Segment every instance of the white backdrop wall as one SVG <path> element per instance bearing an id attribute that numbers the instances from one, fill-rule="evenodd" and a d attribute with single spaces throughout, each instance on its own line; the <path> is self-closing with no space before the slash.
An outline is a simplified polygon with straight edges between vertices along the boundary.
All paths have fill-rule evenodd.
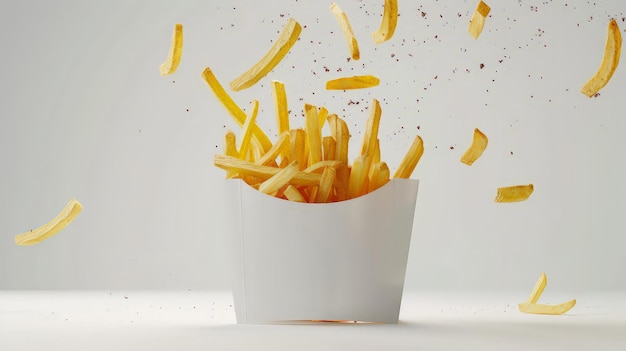
<path id="1" fill-rule="evenodd" d="M 476 1 L 400 1 L 398 28 L 392 41 L 375 46 L 370 35 L 379 26 L 383 1 L 339 1 L 350 18 L 361 48 L 361 61 L 347 60 L 348 50 L 327 2 L 313 1 L 31 1 L 5 2 L 0 15 L 0 41 L 3 45 L 0 86 L 0 289 L 227 289 L 225 228 L 231 219 L 222 209 L 224 172 L 212 166 L 212 156 L 220 151 L 225 131 L 238 129 L 199 75 L 209 65 L 225 86 L 266 52 L 290 16 L 304 26 L 299 42 L 273 71 L 252 88 L 231 95 L 246 110 L 252 98 L 260 100 L 259 124 L 274 138 L 276 134 L 269 81 L 277 78 L 286 84 L 293 125 L 301 125 L 303 102 L 325 107 L 347 119 L 357 148 L 372 98 L 381 100 L 383 112 L 380 132 L 382 156 L 394 170 L 416 134 L 423 137 L 426 151 L 413 177 L 421 180 L 406 282 L 407 289 L 474 290 L 528 290 L 541 271 L 547 272 L 554 290 L 626 289 L 624 212 L 626 197 L 624 155 L 626 71 L 623 62 L 599 97 L 589 99 L 578 91 L 599 66 L 604 49 L 608 20 L 616 18 L 624 35 L 626 6 L 620 1 L 491 1 L 492 10 L 480 39 L 475 40 L 466 32 Z M 72 196 L 81 201 L 85 210 L 62 233 L 34 247 L 17 247 L 13 236 L 41 225 L 56 215 Z M 174 22 L 184 24 L 185 44 L 181 65 L 174 75 L 162 78 L 157 70 L 166 55 Z M 341 75 L 374 74 L 382 79 L 378 88 L 350 91 L 325 91 L 325 81 Z M 533 183 L 536 191 L 527 202 L 499 205 L 493 202 L 498 186 Z M 473 128 L 480 128 L 491 140 L 482 157 L 471 168 L 458 161 L 472 138 Z"/>

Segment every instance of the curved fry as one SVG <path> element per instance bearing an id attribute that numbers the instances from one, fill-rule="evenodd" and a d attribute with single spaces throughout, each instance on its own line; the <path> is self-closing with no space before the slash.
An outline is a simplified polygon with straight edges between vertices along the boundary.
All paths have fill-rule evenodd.
<path id="1" fill-rule="evenodd" d="M 15 244 L 22 246 L 27 246 L 37 244 L 53 236 L 63 229 L 76 218 L 82 209 L 82 205 L 77 200 L 73 198 L 67 204 L 62 211 L 49 222 L 38 228 L 15 236 Z"/>
<path id="2" fill-rule="evenodd" d="M 593 77 L 588 80 L 581 89 L 581 92 L 589 97 L 593 96 L 609 82 L 618 65 L 621 53 L 621 48 L 622 40 L 620 30 L 615 19 L 612 19 L 609 23 L 606 44 L 602 62 L 598 70 Z"/>
<path id="3" fill-rule="evenodd" d="M 165 62 L 160 65 L 159 70 L 161 76 L 165 76 L 171 74 L 175 72 L 180 62 L 182 56 L 183 42 L 183 28 L 182 24 L 175 24 L 169 52 Z"/>
<path id="4" fill-rule="evenodd" d="M 514 202 L 523 201 L 529 198 L 529 196 L 533 193 L 534 189 L 533 183 L 526 185 L 521 185 L 506 187 L 498 188 L 497 193 L 495 200 L 497 202 Z"/>
<path id="5" fill-rule="evenodd" d="M 534 314 L 560 315 L 568 311 L 573 308 L 576 304 L 576 300 L 574 299 L 567 302 L 557 305 L 537 304 L 528 302 L 524 302 L 517 305 L 520 312 Z"/>
<path id="6" fill-rule="evenodd" d="M 376 32 L 372 33 L 372 37 L 375 43 L 379 44 L 388 40 L 392 37 L 395 31 L 397 23 L 398 13 L 398 5 L 397 0 L 385 0 L 384 4 L 383 17 L 381 24 L 379 28 Z"/>
<path id="7" fill-rule="evenodd" d="M 532 303 L 536 303 L 541 295 L 547 284 L 547 276 L 542 272 L 533 289 L 527 301 L 527 302 Z"/>
<path id="8" fill-rule="evenodd" d="M 334 2 L 330 5 L 330 9 L 338 22 L 344 35 L 352 59 L 356 60 L 360 60 L 360 53 L 357 40 L 355 36 L 347 16 L 343 10 Z"/>
<path id="9" fill-rule="evenodd" d="M 272 70 L 287 54 L 291 48 L 297 41 L 301 32 L 301 26 L 295 19 L 290 18 L 284 27 L 275 43 L 265 55 L 260 60 L 241 75 L 233 80 L 229 85 L 232 91 L 239 91 L 248 88 L 255 84 Z"/>
<path id="10" fill-rule="evenodd" d="M 479 2 L 471 19 L 468 30 L 474 39 L 477 39 L 480 35 L 484 27 L 485 22 L 488 15 L 490 11 L 490 7 L 485 3 L 483 1 L 479 1 Z"/>
<path id="11" fill-rule="evenodd" d="M 461 162 L 471 166 L 482 154 L 486 148 L 488 144 L 488 137 L 477 128 L 475 128 L 473 136 L 473 141 L 470 147 L 466 151 L 460 160 Z"/>
<path id="12" fill-rule="evenodd" d="M 379 85 L 380 79 L 372 75 L 363 75 L 361 76 L 343 77 L 327 81 L 326 86 L 326 90 L 344 90 L 357 89 L 368 88 L 373 87 Z"/>

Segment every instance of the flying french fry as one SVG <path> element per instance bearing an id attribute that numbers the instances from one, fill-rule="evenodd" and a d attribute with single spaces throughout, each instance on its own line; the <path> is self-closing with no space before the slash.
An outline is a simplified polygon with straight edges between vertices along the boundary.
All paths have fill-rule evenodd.
<path id="1" fill-rule="evenodd" d="M 474 39 L 477 39 L 480 35 L 484 27 L 486 19 L 490 11 L 490 7 L 485 3 L 481 0 L 479 2 L 471 19 L 468 30 Z"/>
<path id="2" fill-rule="evenodd" d="M 567 302 L 557 305 L 552 305 L 540 304 L 525 302 L 518 304 L 518 308 L 520 312 L 532 314 L 537 314 L 558 315 L 562 314 L 568 311 L 573 308 L 576 304 L 576 300 L 574 299 Z"/>
<path id="3" fill-rule="evenodd" d="M 392 37 L 395 31 L 397 25 L 398 15 L 398 5 L 397 0 L 384 0 L 384 8 L 381 25 L 377 31 L 372 34 L 373 39 L 376 44 L 379 44 L 388 40 Z"/>
<path id="4" fill-rule="evenodd" d="M 622 40 L 619 27 L 615 19 L 612 19 L 608 25 L 608 30 L 604 54 L 602 62 L 598 70 L 593 77 L 589 79 L 581 89 L 581 92 L 589 97 L 592 97 L 609 82 L 618 65 L 621 53 L 621 48 Z"/>
<path id="5" fill-rule="evenodd" d="M 219 168 L 229 171 L 233 171 L 243 175 L 249 175 L 264 180 L 273 176 L 281 170 L 280 168 L 257 165 L 253 163 L 230 156 L 216 154 L 214 157 L 214 165 Z M 309 186 L 314 185 L 318 185 L 321 177 L 321 174 L 298 172 L 291 180 L 291 184 L 298 185 L 304 185 Z"/>
<path id="6" fill-rule="evenodd" d="M 360 76 L 342 77 L 327 81 L 326 84 L 326 90 L 342 90 L 361 89 L 373 87 L 379 85 L 380 79 L 372 75 L 362 75 Z"/>
<path id="7" fill-rule="evenodd" d="M 396 171 L 393 178 L 409 178 L 413 172 L 415 168 L 422 156 L 424 151 L 424 147 L 422 138 L 418 134 L 415 138 L 409 150 L 401 162 Z"/>
<path id="8" fill-rule="evenodd" d="M 477 128 L 475 128 L 473 136 L 473 141 L 470 147 L 466 151 L 460 160 L 461 162 L 471 166 L 482 154 L 486 148 L 488 144 L 488 139 L 486 135 Z"/>
<path id="9" fill-rule="evenodd" d="M 495 201 L 500 203 L 511 202 L 515 202 L 527 200 L 534 191 L 534 184 L 529 184 L 527 185 L 521 185 L 505 187 L 498 188 L 496 197 Z"/>
<path id="10" fill-rule="evenodd" d="M 258 190 L 266 194 L 271 195 L 278 191 L 282 187 L 294 178 L 299 172 L 299 167 L 297 161 L 293 161 L 290 165 L 282 169 L 271 177 L 266 180 L 260 185 Z"/>
<path id="11" fill-rule="evenodd" d="M 256 83 L 270 72 L 287 54 L 291 48 L 297 41 L 301 32 L 301 26 L 295 19 L 290 18 L 284 27 L 275 43 L 265 55 L 260 60 L 241 75 L 233 80 L 229 85 L 232 91 L 239 91 L 248 88 Z"/>
<path id="12" fill-rule="evenodd" d="M 211 69 L 207 67 L 202 73 L 202 77 L 218 99 L 238 124 L 239 126 L 243 126 L 247 118 L 245 113 L 232 99 L 224 89 L 213 73 Z M 267 152 L 272 147 L 272 143 L 267 136 L 256 123 L 252 128 L 254 141 L 259 145 L 263 152 Z"/>
<path id="13" fill-rule="evenodd" d="M 66 205 L 61 212 L 50 221 L 39 228 L 22 233 L 15 236 L 15 244 L 22 246 L 27 246 L 37 244 L 53 236 L 62 230 L 78 216 L 82 209 L 82 205 L 77 200 L 73 198 Z"/>
<path id="14" fill-rule="evenodd" d="M 356 60 L 360 60 L 360 53 L 357 40 L 354 34 L 353 30 L 351 26 L 348 18 L 344 11 L 334 2 L 330 6 L 331 11 L 335 17 L 339 24 L 343 33 L 352 59 Z"/>
<path id="15" fill-rule="evenodd" d="M 161 76 L 165 76 L 174 73 L 179 65 L 182 56 L 183 44 L 183 28 L 182 24 L 175 24 L 171 42 L 168 54 L 166 60 L 160 65 L 159 70 Z"/>

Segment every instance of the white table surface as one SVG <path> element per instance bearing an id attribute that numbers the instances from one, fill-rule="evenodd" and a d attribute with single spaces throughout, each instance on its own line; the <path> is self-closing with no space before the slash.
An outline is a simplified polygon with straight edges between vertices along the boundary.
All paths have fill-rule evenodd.
<path id="1" fill-rule="evenodd" d="M 353 349 L 372 350 L 626 350 L 626 293 L 589 293 L 572 296 L 544 293 L 540 303 L 559 303 L 574 297 L 578 304 L 563 316 L 528 315 L 517 311 L 517 301 L 527 298 L 516 293 L 405 293 L 398 325 L 348 324 L 283 325 L 236 325 L 231 295 L 226 292 L 200 291 L 0 291 L 0 350 L 247 350 L 252 349 L 293 350 Z"/>

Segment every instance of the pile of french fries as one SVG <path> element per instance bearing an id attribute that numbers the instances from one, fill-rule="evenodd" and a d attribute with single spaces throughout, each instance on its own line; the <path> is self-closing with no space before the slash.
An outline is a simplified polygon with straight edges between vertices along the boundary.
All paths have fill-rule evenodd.
<path id="1" fill-rule="evenodd" d="M 360 154 L 350 163 L 348 156 L 350 134 L 346 121 L 334 114 L 330 113 L 323 107 L 318 107 L 308 104 L 304 104 L 305 126 L 300 128 L 290 128 L 284 85 L 279 81 L 273 80 L 272 85 L 277 124 L 279 134 L 274 143 L 267 144 L 262 140 L 269 140 L 260 129 L 252 130 L 258 109 L 258 103 L 254 100 L 250 112 L 243 123 L 239 139 L 233 131 L 226 132 L 224 141 L 223 154 L 214 156 L 214 165 L 227 171 L 227 178 L 240 178 L 248 184 L 263 193 L 296 202 L 319 203 L 336 202 L 355 198 L 371 192 L 386 184 L 392 178 L 409 178 L 423 154 L 424 149 L 421 137 L 417 136 L 396 171 L 392 176 L 387 164 L 381 160 L 378 132 L 382 111 L 378 100 L 373 99 L 362 142 Z M 215 86 L 216 81 L 207 68 L 204 76 L 210 86 Z M 326 124 L 331 132 L 327 135 L 322 135 L 323 128 Z M 221 101 L 225 100 L 223 95 L 217 94 Z"/>

